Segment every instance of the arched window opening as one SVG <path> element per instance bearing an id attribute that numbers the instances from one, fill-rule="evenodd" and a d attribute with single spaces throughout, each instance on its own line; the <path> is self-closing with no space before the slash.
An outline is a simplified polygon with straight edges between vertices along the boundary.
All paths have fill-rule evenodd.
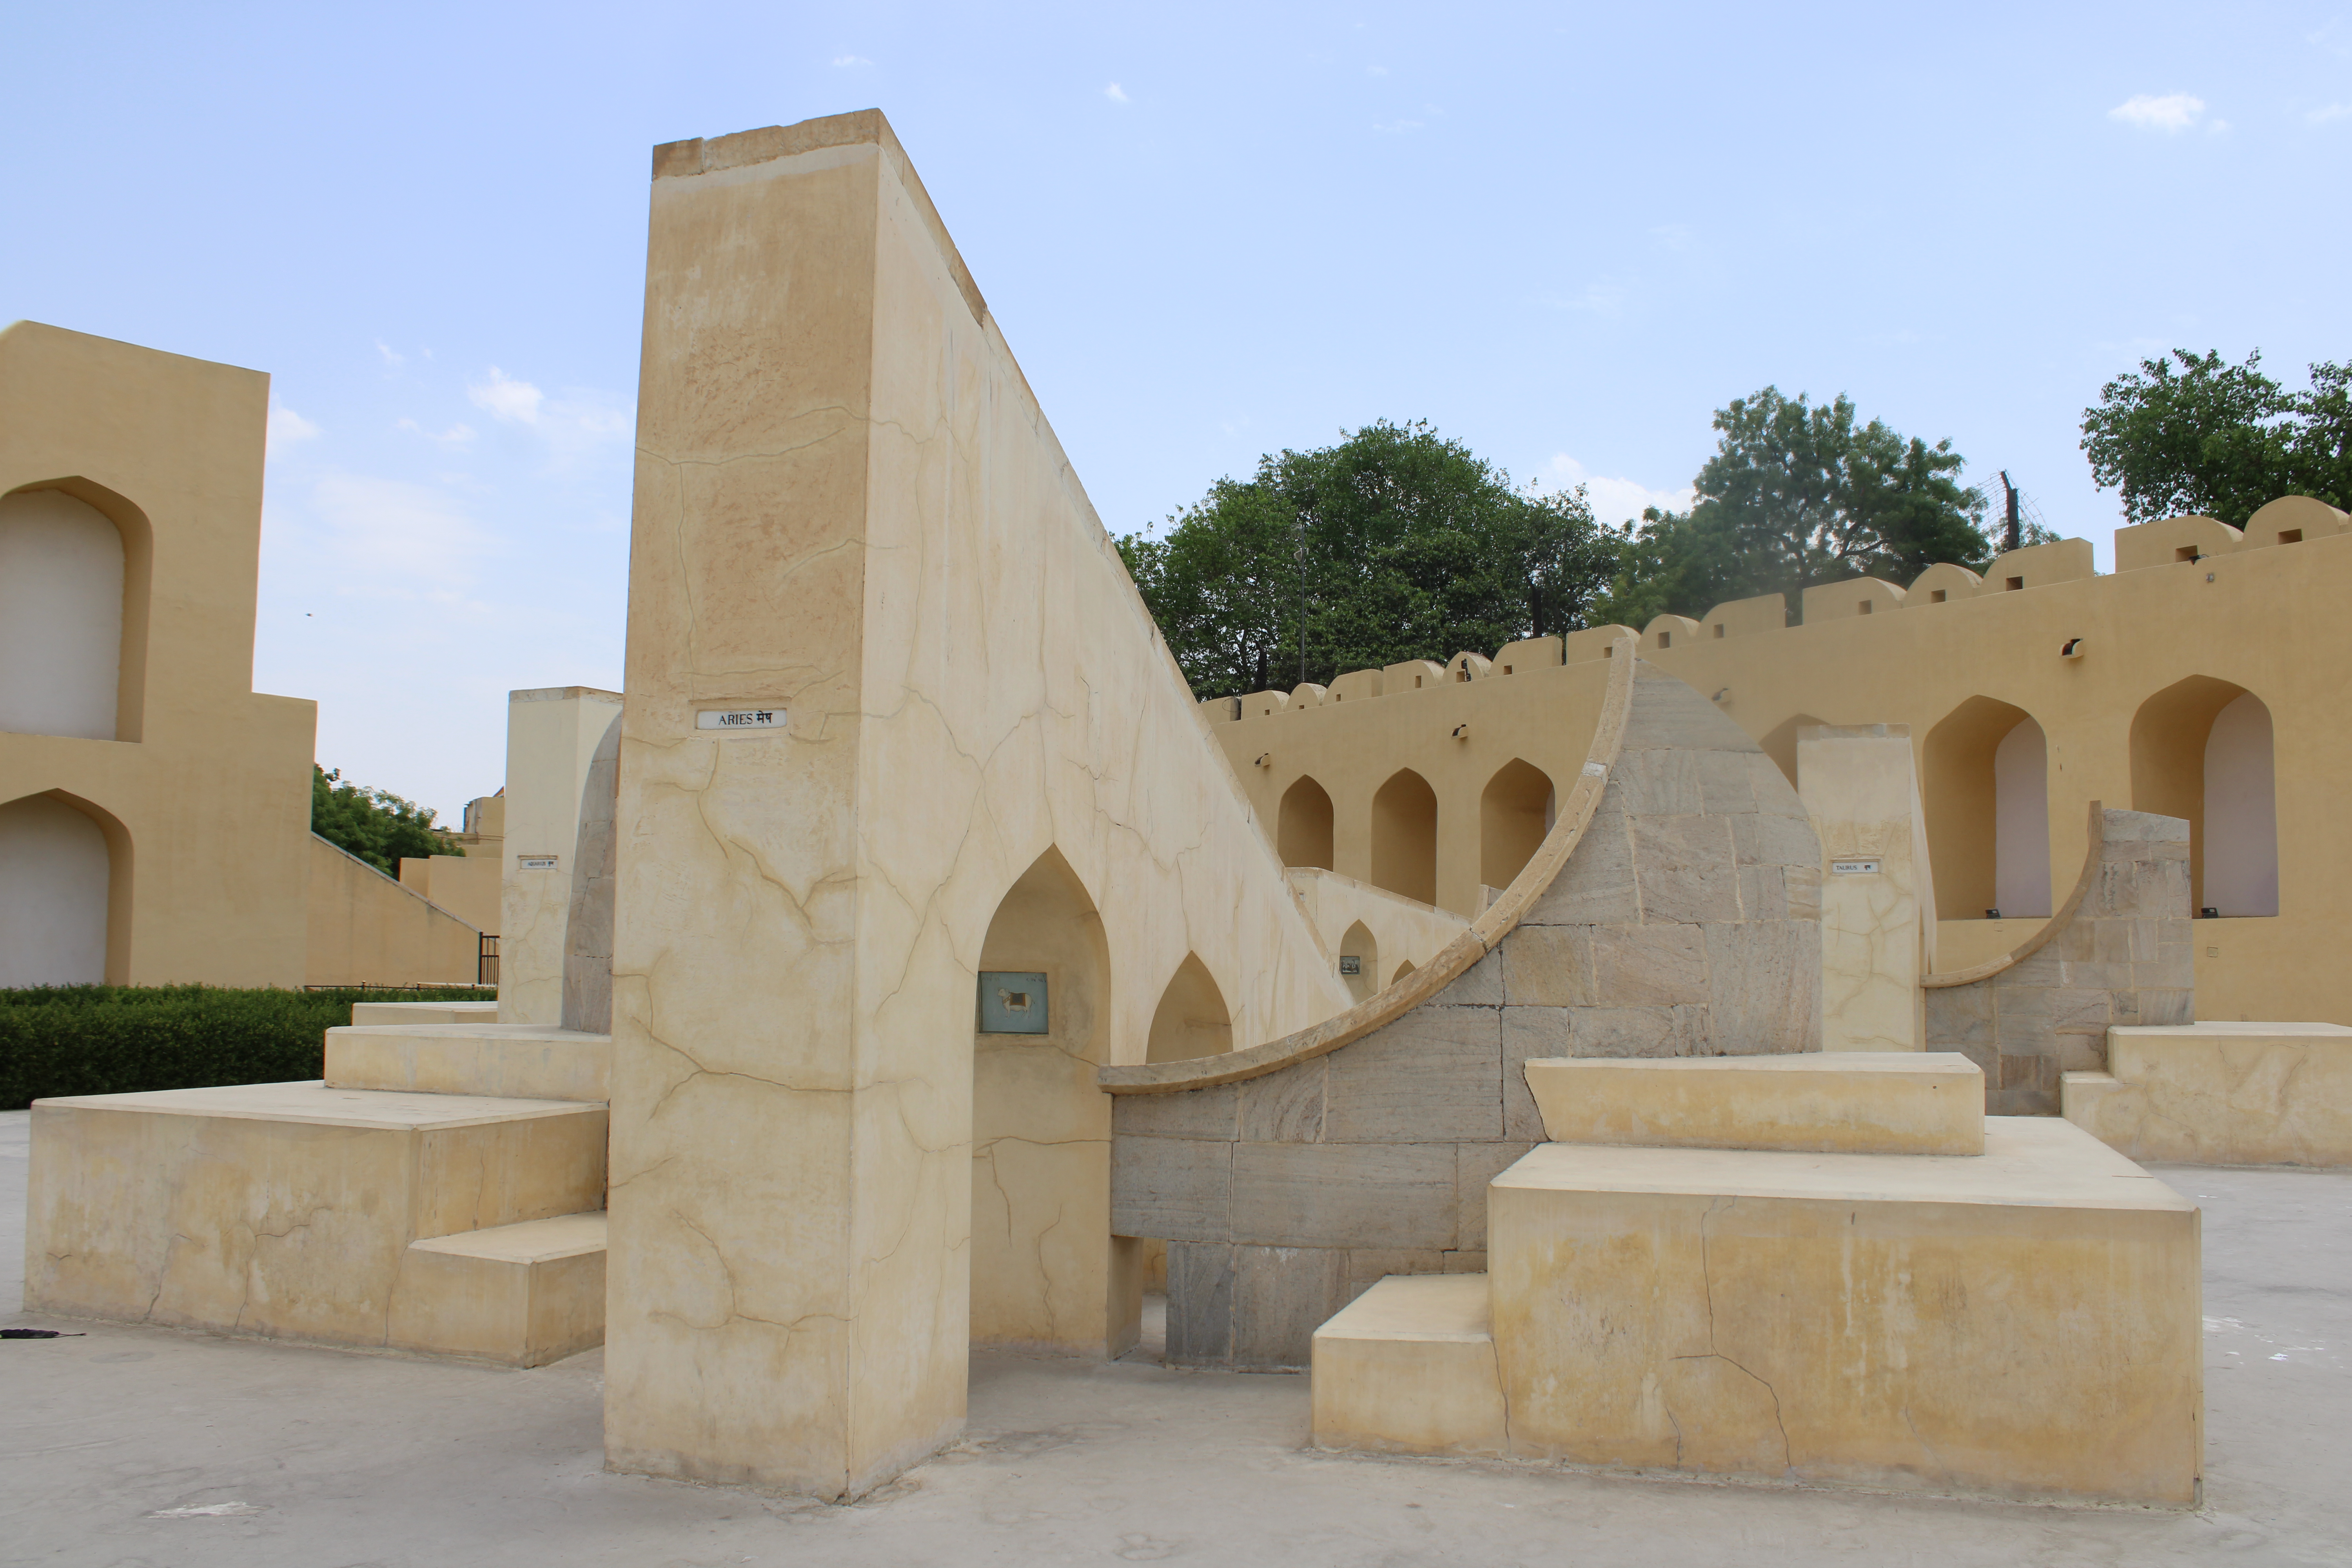
<path id="1" fill-rule="evenodd" d="M 54 795 L 26 796 L 0 805 L 0 988 L 103 984 L 107 979 L 112 857 L 104 828 L 89 816 Z"/>
<path id="2" fill-rule="evenodd" d="M 1153 1016 L 1148 1039 L 1146 1061 L 1152 1063 L 1190 1059 L 1229 1052 L 1233 1048 L 1230 1012 L 1213 975 L 1197 955 L 1189 953 L 1166 987 Z"/>
<path id="3" fill-rule="evenodd" d="M 1376 794 L 1372 805 L 1370 882 L 1381 889 L 1432 905 L 1436 901 L 1437 800 L 1434 792 L 1421 775 L 1407 768 L 1391 776 Z"/>
<path id="4" fill-rule="evenodd" d="M 2273 721 L 2267 706 L 2241 686 L 2207 677 L 2190 677 L 2149 697 L 2135 715 L 2131 731 L 2132 805 L 2134 809 L 2187 819 L 2189 825 L 2193 908 L 2228 916 L 2270 916 L 2279 912 Z"/>
<path id="5" fill-rule="evenodd" d="M 1401 963 L 1390 983 L 1393 984 L 1401 982 L 1414 972 L 1416 967 L 1410 960 Z"/>
<path id="6" fill-rule="evenodd" d="M 1312 776 L 1302 776 L 1286 791 L 1279 806 L 1276 846 L 1279 857 L 1285 866 L 1333 868 L 1334 811 L 1329 795 Z"/>
<path id="7" fill-rule="evenodd" d="M 126 561 L 125 539 L 112 520 L 87 502 L 59 489 L 19 490 L 0 498 L 0 731 L 103 740 L 116 740 L 122 671 Z"/>
<path id="8" fill-rule="evenodd" d="M 2046 739 L 2038 722 L 2016 706 L 1981 696 L 1966 700 L 1929 732 L 1923 747 L 1921 788 L 1938 919 L 1982 919 L 1992 908 L 2010 918 L 2046 918 L 2052 911 L 2048 816 Z"/>
<path id="9" fill-rule="evenodd" d="M 1354 1002 L 1362 1002 L 1381 989 L 1379 946 L 1374 935 L 1361 921 L 1350 925 L 1341 938 L 1339 961 L 1341 979 Z"/>
<path id="10" fill-rule="evenodd" d="M 1550 824 L 1555 795 L 1550 777 L 1523 760 L 1514 758 L 1492 777 L 1482 793 L 1480 805 L 1481 883 L 1499 890 L 1509 886 L 1542 843 Z"/>
<path id="11" fill-rule="evenodd" d="M 2242 693 L 2216 714 L 2207 743 L 2204 763 L 2204 827 L 2200 903 L 2224 916 L 2275 916 L 2279 911 L 2273 723 L 2267 706 L 2251 693 Z"/>
<path id="12" fill-rule="evenodd" d="M 1109 1100 L 1096 1086 L 1097 1066 L 1108 1060 L 1111 996 L 1108 945 L 1094 901 L 1058 849 L 1048 848 L 1004 894 L 983 938 L 974 1037 L 970 1331 L 971 1342 L 1093 1354 L 1114 1353 L 1134 1342 L 1139 1244 L 1108 1235 Z"/>
<path id="13" fill-rule="evenodd" d="M 2006 917 L 2047 918 L 2053 909 L 2049 846 L 2046 739 L 2039 724 L 2029 717 L 2013 726 L 1996 747 L 1994 758 L 1996 805 L 1996 904 Z"/>

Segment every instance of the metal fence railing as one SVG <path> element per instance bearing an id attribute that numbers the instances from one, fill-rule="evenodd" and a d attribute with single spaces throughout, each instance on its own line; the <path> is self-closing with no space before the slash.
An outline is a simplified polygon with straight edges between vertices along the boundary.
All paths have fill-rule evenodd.
<path id="1" fill-rule="evenodd" d="M 499 968 L 499 936 L 494 933 L 482 933 L 479 938 L 477 984 L 494 985 L 498 984 Z"/>

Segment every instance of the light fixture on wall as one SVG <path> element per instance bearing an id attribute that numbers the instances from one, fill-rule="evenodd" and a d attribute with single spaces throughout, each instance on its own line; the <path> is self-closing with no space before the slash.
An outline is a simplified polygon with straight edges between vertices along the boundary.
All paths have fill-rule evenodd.
<path id="1" fill-rule="evenodd" d="M 2062 658 L 2079 658 L 2083 656 L 2086 640 L 2081 637 L 2074 637 L 2067 640 L 2062 647 Z"/>
<path id="2" fill-rule="evenodd" d="M 1460 741 L 1468 740 L 1470 731 L 1470 725 L 1466 721 L 1454 727 L 1451 732 L 1452 738 Z"/>
<path id="3" fill-rule="evenodd" d="M 1271 752 L 1269 752 L 1258 755 L 1254 761 L 1254 765 L 1260 767 L 1270 767 L 1271 762 Z"/>

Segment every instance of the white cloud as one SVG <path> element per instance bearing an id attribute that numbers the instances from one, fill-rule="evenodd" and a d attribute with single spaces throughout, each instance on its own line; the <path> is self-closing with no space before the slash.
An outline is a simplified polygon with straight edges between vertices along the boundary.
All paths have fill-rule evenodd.
<path id="1" fill-rule="evenodd" d="M 2330 122 L 2334 121 L 2352 116 L 2352 104 L 2343 103 L 2334 103 L 2312 111 L 2305 116 L 2307 123 L 2315 126 Z"/>
<path id="2" fill-rule="evenodd" d="M 321 432 L 320 426 L 289 408 L 273 405 L 268 416 L 266 426 L 266 449 L 274 449 L 282 445 L 316 438 Z"/>
<path id="3" fill-rule="evenodd" d="M 832 58 L 831 67 L 838 69 L 860 67 L 870 67 L 873 63 L 869 58 L 853 54 L 846 54 Z"/>
<path id="4" fill-rule="evenodd" d="M 446 445 L 463 445 L 471 441 L 477 434 L 471 427 L 461 423 L 454 424 L 445 432 L 433 432 L 414 419 L 404 417 L 396 422 L 396 429 L 416 434 Z"/>
<path id="5" fill-rule="evenodd" d="M 1373 77 L 1383 77 L 1389 74 L 1389 68 L 1379 65 L 1371 65 L 1367 68 L 1367 74 Z"/>
<path id="6" fill-rule="evenodd" d="M 1608 319 L 1617 319 L 1624 314 L 1630 297 L 1628 289 L 1613 280 L 1603 279 L 1590 283 L 1579 293 L 1571 296 L 1550 296 L 1545 301 L 1556 309 L 1585 311 Z"/>
<path id="7" fill-rule="evenodd" d="M 2174 133 L 2191 128 L 2207 107 L 2201 100 L 2182 92 L 2165 95 L 2137 94 L 2108 111 L 2108 118 L 2141 130 Z"/>
<path id="8" fill-rule="evenodd" d="M 397 367 L 404 363 L 406 356 L 395 351 L 379 338 L 374 344 L 386 365 L 393 367 Z"/>
<path id="9" fill-rule="evenodd" d="M 1688 486 L 1673 490 L 1653 489 L 1631 479 L 1591 475 L 1580 462 L 1565 453 L 1558 453 L 1550 459 L 1549 471 L 1553 483 L 1565 489 L 1583 485 L 1596 521 L 1610 525 L 1639 519 L 1645 508 L 1655 507 L 1671 510 L 1686 510 L 1696 502 L 1696 489 Z"/>
<path id="10" fill-rule="evenodd" d="M 1118 82 L 1114 81 L 1107 85 L 1103 91 L 1104 96 L 1116 103 L 1126 104 L 1131 100 Z"/>
<path id="11" fill-rule="evenodd" d="M 528 425 L 537 425 L 544 395 L 539 388 L 530 383 L 509 377 L 495 364 L 488 369 L 488 381 L 468 385 L 468 397 L 477 406 L 500 419 Z"/>

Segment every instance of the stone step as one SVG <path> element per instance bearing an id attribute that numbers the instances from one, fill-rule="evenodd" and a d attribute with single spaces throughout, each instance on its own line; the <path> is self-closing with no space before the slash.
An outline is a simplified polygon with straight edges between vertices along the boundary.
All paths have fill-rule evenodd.
<path id="1" fill-rule="evenodd" d="M 498 1005 L 495 1001 L 476 1002 L 441 1001 L 402 1003 L 353 1003 L 352 1010 L 352 1023 L 356 1026 L 415 1024 L 496 1023 Z"/>
<path id="2" fill-rule="evenodd" d="M 2106 1033 L 2108 1072 L 2069 1071 L 2062 1077 L 2062 1115 L 2133 1160 L 2221 1164 L 2352 1165 L 2352 1029 L 2334 1024 L 2244 1021 L 2111 1027 Z"/>
<path id="3" fill-rule="evenodd" d="M 601 1209 L 604 1194 L 608 1112 L 602 1104 L 494 1097 L 352 1090 L 310 1081 L 47 1100 L 33 1104 L 27 1214 L 26 1310 L 350 1345 L 388 1344 L 390 1310 L 412 1242 Z"/>
<path id="4" fill-rule="evenodd" d="M 1325 1322 L 1312 1336 L 1312 1437 L 1318 1447 L 1384 1452 L 1496 1456 L 1507 1451 L 1505 1410 L 1490 1321 L 1488 1275 L 1483 1274 L 1389 1276 Z"/>
<path id="5" fill-rule="evenodd" d="M 387 1343 L 394 1348 L 523 1366 L 538 1366 L 602 1344 L 604 1323 L 606 1215 L 597 1210 L 417 1240 L 407 1248 L 389 1313 Z"/>
<path id="6" fill-rule="evenodd" d="M 599 1102 L 607 1100 L 612 1037 L 530 1025 L 471 1022 L 452 1024 L 359 1025 L 329 1028 L 325 1041 L 325 1082 L 332 1088 L 422 1093 Z"/>
<path id="7" fill-rule="evenodd" d="M 1526 1079 L 1552 1141 L 1571 1143 L 1883 1154 L 1975 1155 L 1984 1152 L 1984 1087 L 1980 1071 L 1964 1054 L 1897 1051 L 1817 1053 L 1675 1058 L 1535 1058 L 1525 1063 Z"/>

